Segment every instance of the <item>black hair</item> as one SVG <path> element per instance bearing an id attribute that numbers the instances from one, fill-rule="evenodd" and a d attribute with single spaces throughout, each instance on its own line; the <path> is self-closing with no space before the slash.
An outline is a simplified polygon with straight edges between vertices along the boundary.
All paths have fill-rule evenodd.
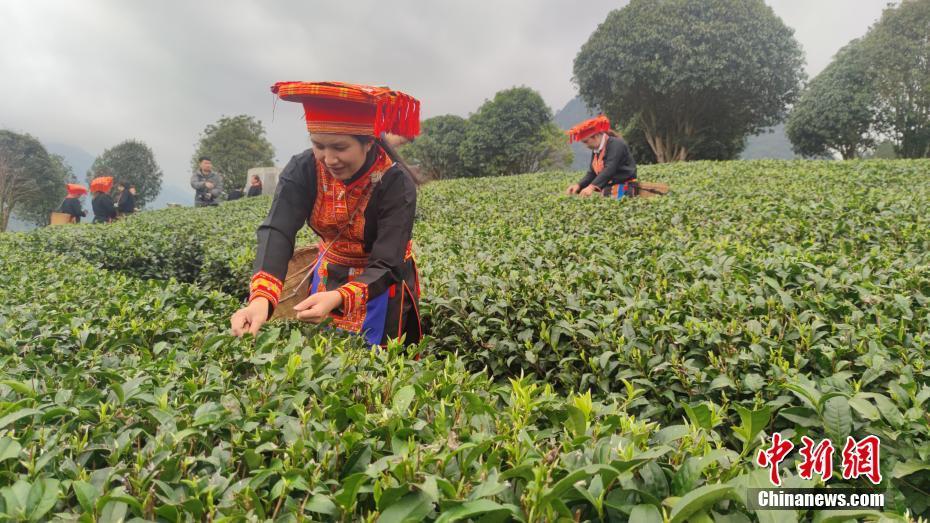
<path id="1" fill-rule="evenodd" d="M 427 181 L 420 173 L 418 169 L 411 168 L 388 141 L 379 138 L 365 137 L 376 142 L 397 165 L 414 183 L 417 186 L 424 185 Z"/>
<path id="2" fill-rule="evenodd" d="M 205 156 L 201 156 L 198 160 L 198 163 L 205 161 L 212 161 L 209 157 Z"/>

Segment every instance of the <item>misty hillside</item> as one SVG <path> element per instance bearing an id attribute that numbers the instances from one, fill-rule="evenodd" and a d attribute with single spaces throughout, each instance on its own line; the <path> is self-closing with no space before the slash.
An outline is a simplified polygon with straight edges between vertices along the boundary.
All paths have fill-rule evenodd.
<path id="1" fill-rule="evenodd" d="M 588 109 L 579 97 L 575 97 L 562 109 L 554 115 L 554 120 L 561 130 L 567 130 L 583 120 L 593 117 L 595 113 Z M 575 143 L 572 146 L 574 157 L 571 165 L 571 169 L 576 170 L 587 170 L 590 160 L 590 152 L 583 144 Z"/>
<path id="2" fill-rule="evenodd" d="M 758 159 L 792 159 L 799 158 L 792 150 L 791 144 L 785 133 L 785 124 L 780 124 L 764 132 L 748 138 L 746 146 L 739 159 L 749 160 Z"/>
<path id="3" fill-rule="evenodd" d="M 66 164 L 70 166 L 75 177 L 78 183 L 86 184 L 86 174 L 91 168 L 95 158 L 94 155 L 79 147 L 68 144 L 53 142 L 44 143 L 44 145 L 49 153 L 59 155 L 64 159 Z"/>

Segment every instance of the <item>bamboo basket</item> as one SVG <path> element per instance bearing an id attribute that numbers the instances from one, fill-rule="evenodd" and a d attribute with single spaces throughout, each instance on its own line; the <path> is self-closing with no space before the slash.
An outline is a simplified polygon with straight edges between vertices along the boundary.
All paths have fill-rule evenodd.
<path id="1" fill-rule="evenodd" d="M 52 212 L 50 216 L 50 225 L 61 225 L 75 223 L 74 217 L 69 214 L 57 212 Z"/>
<path id="2" fill-rule="evenodd" d="M 303 281 L 308 272 L 316 262 L 319 252 L 318 247 L 314 245 L 297 248 L 288 264 L 287 275 L 279 304 L 274 310 L 271 320 L 296 319 L 296 313 L 292 308 L 309 295 L 309 284 L 312 278 Z"/>
<path id="3" fill-rule="evenodd" d="M 667 195 L 670 189 L 668 184 L 651 182 L 638 182 L 638 186 L 635 195 L 639 197 L 648 198 Z"/>

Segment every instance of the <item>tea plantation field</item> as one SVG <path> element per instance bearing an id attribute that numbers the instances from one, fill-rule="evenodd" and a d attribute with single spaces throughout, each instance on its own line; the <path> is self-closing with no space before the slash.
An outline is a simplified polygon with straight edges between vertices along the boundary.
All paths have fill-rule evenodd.
<path id="1" fill-rule="evenodd" d="M 930 512 L 930 161 L 789 162 L 755 161 L 648 166 L 640 177 L 672 184 L 669 197 L 620 201 L 571 198 L 560 193 L 578 174 L 554 173 L 436 182 L 421 188 L 415 234 L 430 337 L 416 347 L 371 351 L 356 339 L 297 322 L 270 326 L 257 338 L 236 339 L 228 334 L 228 319 L 244 298 L 254 253 L 254 230 L 270 206 L 270 197 L 225 203 L 218 208 L 144 212 L 108 226 L 68 226 L 0 237 L 0 520 L 139 521 L 645 521 L 906 521 Z M 867 478 L 843 480 L 842 448 L 848 437 L 878 436 L 885 511 L 754 511 L 747 508 L 749 487 L 770 487 L 769 470 L 755 463 L 776 432 L 797 446 L 780 467 L 784 487 L 873 487 Z M 801 436 L 834 442 L 833 478 L 800 478 Z"/>

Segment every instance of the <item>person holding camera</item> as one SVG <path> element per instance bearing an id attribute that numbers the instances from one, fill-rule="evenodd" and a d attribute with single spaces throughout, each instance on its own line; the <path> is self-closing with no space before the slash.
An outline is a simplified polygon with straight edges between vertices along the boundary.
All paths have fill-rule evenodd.
<path id="1" fill-rule="evenodd" d="M 195 199 L 195 207 L 214 206 L 218 204 L 223 191 L 221 174 L 213 170 L 210 158 L 204 156 L 199 158 L 198 170 L 195 170 L 191 178 L 191 187 L 196 190 Z"/>

